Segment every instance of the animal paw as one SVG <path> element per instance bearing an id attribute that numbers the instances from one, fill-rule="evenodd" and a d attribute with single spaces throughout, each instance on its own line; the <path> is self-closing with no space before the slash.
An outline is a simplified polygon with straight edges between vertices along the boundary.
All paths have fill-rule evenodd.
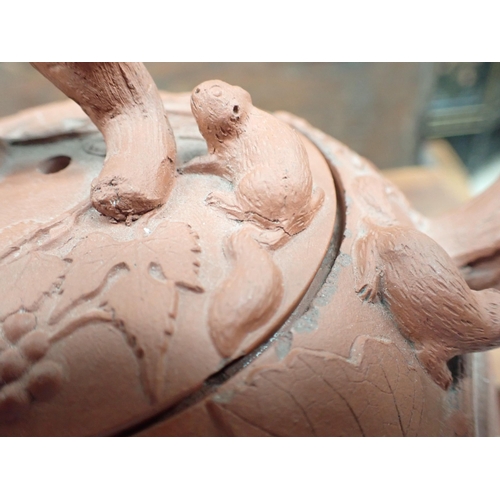
<path id="1" fill-rule="evenodd" d="M 273 230 L 260 231 L 256 238 L 258 242 L 269 247 L 270 249 L 274 250 L 281 247 L 288 242 L 291 238 L 289 234 L 285 232 L 282 228 L 277 228 Z"/>
<path id="2" fill-rule="evenodd" d="M 425 348 L 418 352 L 417 351 L 417 356 L 422 365 L 437 384 L 445 391 L 449 388 L 453 381 L 453 376 L 447 365 L 446 361 L 434 350 Z"/>
<path id="3" fill-rule="evenodd" d="M 370 286 L 366 284 L 359 289 L 357 290 L 356 291 L 362 300 L 367 302 L 372 303 L 376 302 L 379 293 L 377 285 L 373 286 Z"/>
<path id="4" fill-rule="evenodd" d="M 221 209 L 225 211 L 229 218 L 236 220 L 242 221 L 247 219 L 246 215 L 239 207 L 235 205 L 234 201 L 234 197 L 228 193 L 220 192 L 213 192 L 208 195 L 205 201 L 209 205 Z"/>
<path id="5" fill-rule="evenodd" d="M 354 244 L 352 253 L 354 264 L 354 278 L 355 290 L 362 300 L 374 303 L 381 294 L 381 278 L 384 271 L 379 264 L 378 253 L 376 247 L 376 239 L 370 235 L 366 235 L 357 239 Z"/>

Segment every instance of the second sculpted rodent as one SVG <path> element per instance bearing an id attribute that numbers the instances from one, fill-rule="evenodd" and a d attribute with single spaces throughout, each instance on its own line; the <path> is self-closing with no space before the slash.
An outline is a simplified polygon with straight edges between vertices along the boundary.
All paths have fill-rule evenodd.
<path id="1" fill-rule="evenodd" d="M 314 189 L 306 150 L 297 133 L 288 125 L 269 114 L 253 106 L 250 94 L 243 89 L 215 79 L 201 84 L 192 92 L 191 107 L 201 133 L 207 142 L 208 155 L 194 159 L 181 168 L 182 173 L 202 173 L 220 176 L 233 183 L 235 193 L 221 192 L 212 193 L 207 199 L 208 204 L 222 209 L 233 219 L 251 222 L 263 230 L 257 238 L 260 242 L 275 248 L 282 246 L 288 239 L 306 228 L 322 205 L 324 197 L 324 191 L 318 187 Z"/>
<path id="2" fill-rule="evenodd" d="M 381 301 L 387 306 L 402 335 L 412 342 L 419 360 L 438 385 L 447 391 L 452 382 L 452 374 L 446 363 L 455 356 L 469 352 L 486 350 L 500 345 L 500 327 L 499 312 L 500 291 L 492 289 L 477 291 L 471 290 L 447 253 L 428 236 L 412 227 L 391 223 L 379 224 L 366 217 L 353 251 L 355 270 L 356 292 L 365 300 L 372 302 Z"/>

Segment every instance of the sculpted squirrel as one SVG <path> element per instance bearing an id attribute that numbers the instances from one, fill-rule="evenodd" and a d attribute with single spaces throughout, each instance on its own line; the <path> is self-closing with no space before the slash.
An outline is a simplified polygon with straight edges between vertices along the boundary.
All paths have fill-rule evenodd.
<path id="1" fill-rule="evenodd" d="M 355 242 L 353 250 L 356 292 L 364 299 L 373 302 L 380 300 L 388 307 L 402 335 L 413 343 L 419 360 L 440 387 L 446 390 L 452 382 L 452 375 L 447 365 L 448 361 L 456 355 L 477 351 L 483 351 L 500 345 L 500 292 L 492 289 L 477 291 L 471 290 L 448 254 L 434 240 L 410 226 L 392 225 L 380 225 L 365 217 L 365 232 Z"/>
<path id="2" fill-rule="evenodd" d="M 208 155 L 193 159 L 180 170 L 184 173 L 201 173 L 217 175 L 231 181 L 234 187 L 234 193 L 218 192 L 210 194 L 207 199 L 207 203 L 222 209 L 232 218 L 242 221 L 250 221 L 265 230 L 258 240 L 274 248 L 281 246 L 291 237 L 306 228 L 322 205 L 324 197 L 324 191 L 318 187 L 314 191 L 307 152 L 297 133 L 288 125 L 269 114 L 253 106 L 250 94 L 243 89 L 215 79 L 201 84 L 192 92 L 191 107 L 201 133 L 207 142 Z"/>
<path id="3" fill-rule="evenodd" d="M 231 356 L 246 335 L 257 329 L 268 321 L 276 311 L 280 304 L 284 293 L 282 274 L 270 255 L 253 237 L 255 231 L 248 227 L 230 235 L 224 246 L 224 252 L 226 256 L 232 263 L 232 268 L 229 274 L 215 290 L 212 299 L 209 309 L 209 326 L 210 334 L 220 354 L 225 357 Z"/>

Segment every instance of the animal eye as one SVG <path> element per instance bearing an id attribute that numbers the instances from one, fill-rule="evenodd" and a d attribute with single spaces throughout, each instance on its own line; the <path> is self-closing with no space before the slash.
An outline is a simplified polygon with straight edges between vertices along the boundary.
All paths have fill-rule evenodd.
<path id="1" fill-rule="evenodd" d="M 217 85 L 216 85 L 211 88 L 211 94 L 216 97 L 220 97 L 222 94 L 222 89 Z"/>
<path id="2" fill-rule="evenodd" d="M 239 106 L 237 105 L 236 104 L 233 108 L 233 111 L 236 115 L 239 111 Z"/>

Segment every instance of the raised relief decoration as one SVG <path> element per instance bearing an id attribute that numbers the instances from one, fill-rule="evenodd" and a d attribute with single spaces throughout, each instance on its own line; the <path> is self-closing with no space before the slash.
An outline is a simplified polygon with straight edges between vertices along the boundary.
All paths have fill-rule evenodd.
<path id="1" fill-rule="evenodd" d="M 18 259 L 13 253 L 0 264 L 0 288 L 4 293 L 0 301 L 0 322 L 3 335 L 0 340 L 0 418 L 7 421 L 17 419 L 35 400 L 46 400 L 53 396 L 63 381 L 62 367 L 43 359 L 50 346 L 73 334 L 85 324 L 108 322 L 123 334 L 139 365 L 141 381 L 146 395 L 153 402 L 157 401 L 163 388 L 164 376 L 164 363 L 170 338 L 175 332 L 178 302 L 178 287 L 197 293 L 204 292 L 198 278 L 200 264 L 198 257 L 201 251 L 196 233 L 185 223 L 163 222 L 153 230 L 137 225 L 135 238 L 127 241 L 118 241 L 102 232 L 92 232 L 79 241 L 63 259 L 50 254 L 50 250 L 41 251 L 31 248 Z M 57 241 L 49 240 L 44 246 L 49 247 Z M 11 286 L 12 275 L 16 277 L 15 285 Z"/>
<path id="2" fill-rule="evenodd" d="M 252 237 L 252 232 L 245 228 L 229 237 L 224 247 L 225 255 L 232 265 L 230 273 L 215 291 L 211 300 L 208 319 L 209 323 L 210 333 L 215 344 L 222 356 L 227 357 L 232 355 L 245 336 L 264 324 L 271 318 L 280 304 L 283 296 L 283 280 L 280 270 L 274 263 L 271 255 L 263 249 L 259 243 Z"/>
<path id="3" fill-rule="evenodd" d="M 283 293 L 283 285 L 281 273 L 268 252 L 284 245 L 292 237 L 306 228 L 323 204 L 324 192 L 319 187 L 314 190 L 307 152 L 297 133 L 289 126 L 271 115 L 253 106 L 250 94 L 243 89 L 214 79 L 198 85 L 191 95 L 191 109 L 208 147 L 208 155 L 194 158 L 180 169 L 182 173 L 195 173 L 216 175 L 228 180 L 233 186 L 233 192 L 213 192 L 206 199 L 206 204 L 224 211 L 229 218 L 251 224 L 230 237 L 225 247 L 225 253 L 233 265 L 231 273 L 221 284 L 214 294 L 209 312 L 209 324 L 211 335 L 221 355 L 228 357 L 233 353 L 246 335 L 266 323 L 280 305 Z M 255 275 L 255 269 L 259 269 L 259 275 Z"/>
<path id="4" fill-rule="evenodd" d="M 346 147 L 318 131 L 312 131 L 304 121 L 284 114 L 285 119 L 311 138 L 324 154 L 332 159 L 332 167 L 351 198 L 348 215 L 352 213 L 353 243 L 351 250 L 354 278 L 354 288 L 360 299 L 367 303 L 379 303 L 390 311 L 393 320 L 402 336 L 409 340 L 420 363 L 442 389 L 447 390 L 454 379 L 447 363 L 457 355 L 487 350 L 500 345 L 500 292 L 494 289 L 475 291 L 470 288 L 451 256 L 433 239 L 422 232 L 430 226 L 435 232 L 436 226 L 412 209 L 402 193 L 390 182 L 382 177 L 368 161 L 349 151 Z M 350 157 L 348 162 L 341 162 L 342 157 Z M 448 234 L 443 230 L 445 242 Z"/>
<path id="5" fill-rule="evenodd" d="M 412 342 L 419 360 L 438 385 L 446 390 L 452 384 L 452 374 L 447 364 L 453 357 L 470 352 L 485 350 L 500 345 L 500 319 L 498 315 L 500 304 L 500 292 L 492 289 L 480 291 L 471 290 L 450 256 L 432 239 L 414 227 L 405 212 L 401 199 L 394 194 L 387 181 L 385 196 L 378 195 L 379 202 L 375 205 L 369 187 L 369 177 L 360 177 L 355 184 L 366 211 L 358 227 L 358 234 L 353 249 L 355 280 L 356 291 L 362 299 L 372 303 L 379 301 L 388 307 L 402 335 Z"/>
<path id="6" fill-rule="evenodd" d="M 269 114 L 253 106 L 250 95 L 243 89 L 217 80 L 204 82 L 193 91 L 191 102 L 192 111 L 200 130 L 208 145 L 208 155 L 194 159 L 182 168 L 183 172 L 213 174 L 227 179 L 233 184 L 234 193 L 214 192 L 207 199 L 207 203 L 224 211 L 228 216 L 237 220 L 250 222 L 267 231 L 260 234 L 259 240 L 275 249 L 282 245 L 291 237 L 307 227 L 323 203 L 324 191 L 318 187 L 314 192 L 307 153 L 296 132 L 286 124 Z"/>
<path id="7" fill-rule="evenodd" d="M 99 212 L 119 220 L 149 211 L 165 203 L 173 185 L 174 180 L 176 149 L 175 140 L 158 91 L 149 73 L 141 63 L 32 63 L 32 65 L 69 97 L 78 103 L 102 133 L 106 142 L 107 154 L 102 171 L 92 185 L 91 197 L 93 205 Z"/>
<path id="8" fill-rule="evenodd" d="M 327 252 L 333 232 L 336 207 L 335 193 L 326 162 L 313 146 L 282 121 L 253 107 L 248 92 L 223 82 L 206 82 L 196 87 L 190 100 L 158 92 L 144 66 L 137 63 L 35 63 L 35 67 L 78 103 L 97 127 L 98 132 L 71 102 L 45 106 L 0 123 L 0 159 L 6 167 L 0 172 L 0 197 L 6 201 L 0 224 L 0 434 L 58 434 L 61 428 L 67 434 L 112 432 L 150 412 L 158 411 L 193 391 L 218 370 L 272 336 L 305 293 Z M 309 248 L 307 232 L 318 216 L 321 222 L 314 248 Z M 308 257 L 297 270 L 296 259 L 306 253 Z M 91 420 L 84 415 L 86 406 L 94 409 Z"/>
<path id="9" fill-rule="evenodd" d="M 161 94 L 141 63 L 34 63 L 35 67 L 74 101 L 39 107 L 0 121 L 0 435 L 107 435 L 126 434 L 189 435 L 464 435 L 478 433 L 480 415 L 474 405 L 482 395 L 470 374 L 469 356 L 455 357 L 500 345 L 500 291 L 470 289 L 459 269 L 487 256 L 494 265 L 497 234 L 488 246 L 488 231 L 480 230 L 478 241 L 461 249 L 462 232 L 443 228 L 445 218 L 434 223 L 412 210 L 403 195 L 363 158 L 300 119 L 284 113 L 274 116 L 254 107 L 247 91 L 215 79 L 199 84 L 191 94 Z M 469 215 L 495 206 L 494 189 Z M 494 228 L 493 212 L 483 215 L 484 227 Z"/>

